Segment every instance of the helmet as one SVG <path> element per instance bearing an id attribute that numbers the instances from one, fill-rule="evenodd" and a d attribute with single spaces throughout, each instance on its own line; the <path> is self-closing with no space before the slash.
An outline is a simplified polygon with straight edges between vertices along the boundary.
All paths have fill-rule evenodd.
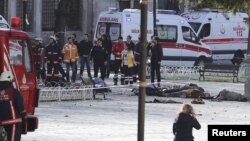
<path id="1" fill-rule="evenodd" d="M 0 81 L 10 81 L 10 83 L 13 79 L 13 76 L 11 72 L 9 71 L 5 71 L 1 73 L 3 74 L 0 75 Z"/>
<path id="2" fill-rule="evenodd" d="M 41 37 L 36 37 L 35 40 L 36 41 L 40 43 L 44 42 L 43 41 Z"/>
<path id="3" fill-rule="evenodd" d="M 42 38 L 40 37 L 36 37 L 35 40 L 38 41 L 42 41 Z"/>
<path id="4" fill-rule="evenodd" d="M 54 36 L 50 36 L 49 39 L 54 39 L 52 40 L 56 41 L 56 37 Z"/>

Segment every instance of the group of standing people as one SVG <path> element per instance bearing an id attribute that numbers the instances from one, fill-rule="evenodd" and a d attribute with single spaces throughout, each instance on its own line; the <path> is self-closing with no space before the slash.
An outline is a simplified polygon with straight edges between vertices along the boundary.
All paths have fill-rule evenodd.
<path id="1" fill-rule="evenodd" d="M 80 71 L 79 75 L 83 75 L 83 70 L 86 63 L 88 75 L 90 78 L 91 76 L 89 60 L 90 56 L 90 52 L 93 47 L 92 41 L 91 43 L 88 38 L 88 34 L 84 34 L 84 38 L 79 44 L 76 40 L 76 36 L 77 35 L 73 34 L 67 38 L 67 42 L 63 46 L 61 43 L 58 36 L 50 36 L 48 45 L 44 47 L 41 38 L 37 38 L 35 39 L 36 43 L 34 48 L 34 52 L 35 64 L 37 71 L 37 78 L 44 81 L 49 82 L 53 81 L 57 82 L 60 80 L 60 76 L 67 79 L 65 80 L 68 82 L 75 82 L 77 73 L 77 61 L 80 60 Z M 66 73 L 64 70 L 62 66 L 63 61 L 65 63 L 66 67 Z M 47 72 L 46 74 L 45 68 L 45 64 L 47 64 Z M 71 78 L 70 75 L 70 67 L 72 72 Z"/>
<path id="2" fill-rule="evenodd" d="M 75 82 L 77 73 L 77 62 L 80 61 L 80 70 L 79 75 L 82 76 L 86 65 L 88 77 L 92 77 L 89 64 L 93 62 L 94 70 L 94 77 L 98 77 L 99 70 L 101 74 L 100 78 L 104 80 L 105 78 L 109 78 L 110 72 L 110 68 L 111 56 L 113 53 L 114 57 L 113 67 L 114 73 L 114 85 L 118 85 L 118 79 L 120 77 L 121 85 L 128 84 L 132 84 L 137 81 L 138 77 L 138 73 L 140 68 L 141 51 L 142 43 L 139 36 L 137 44 L 132 41 L 132 37 L 128 34 L 126 41 L 123 41 L 123 37 L 119 37 L 117 43 L 112 43 L 109 36 L 104 34 L 102 37 L 93 42 L 89 40 L 88 34 L 84 34 L 83 40 L 78 43 L 76 40 L 76 36 L 77 35 L 73 34 L 67 38 L 67 42 L 63 46 L 60 42 L 58 36 L 50 36 L 48 45 L 44 48 L 41 38 L 36 38 L 36 45 L 34 49 L 35 61 L 37 72 L 37 78 L 47 82 L 55 81 L 56 82 L 60 80 L 60 76 L 66 79 L 67 82 Z M 161 82 L 160 70 L 161 62 L 163 55 L 162 48 L 159 43 L 159 38 L 156 36 L 152 36 L 150 41 L 147 47 L 149 55 L 151 59 L 151 83 L 154 83 L 155 72 L 157 77 L 157 82 Z M 64 62 L 66 66 L 66 73 L 62 66 L 62 62 Z M 47 75 L 45 72 L 45 62 L 47 65 Z M 72 74 L 70 80 L 70 67 Z M 120 71 L 121 75 L 118 75 Z"/>

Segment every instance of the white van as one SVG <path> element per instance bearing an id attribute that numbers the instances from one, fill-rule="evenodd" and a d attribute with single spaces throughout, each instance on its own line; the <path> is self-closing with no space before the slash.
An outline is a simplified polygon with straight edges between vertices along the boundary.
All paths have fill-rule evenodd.
<path id="1" fill-rule="evenodd" d="M 247 23 L 249 16 L 245 13 L 238 12 L 234 14 L 235 13 L 225 12 L 220 10 L 206 9 L 200 9 L 202 10 L 197 10 L 187 13 L 183 13 L 182 16 L 187 20 L 203 43 L 209 45 L 212 51 L 213 57 L 213 61 L 226 60 L 231 60 L 236 51 L 239 51 L 243 53 L 246 53 L 248 41 L 248 33 L 249 31 Z"/>
<path id="2" fill-rule="evenodd" d="M 157 23 L 156 21 L 157 28 L 157 35 L 160 39 L 161 45 L 163 48 L 163 59 L 161 65 L 174 66 L 182 66 L 191 67 L 195 65 L 203 64 L 205 61 L 210 63 L 211 59 L 211 52 L 210 47 L 204 44 L 199 42 L 196 34 L 188 23 L 185 19 L 177 15 L 172 14 L 174 11 L 161 10 L 157 10 Z M 104 34 L 110 35 L 112 41 L 116 42 L 119 36 L 122 36 L 125 40 L 128 35 L 132 35 L 132 40 L 137 40 L 140 33 L 140 10 L 136 9 L 125 9 L 123 12 L 119 12 L 112 10 L 105 12 L 100 13 L 98 19 L 94 36 L 94 39 L 100 38 Z M 148 23 L 147 40 L 149 41 L 151 36 L 153 35 L 153 16 L 152 12 L 148 12 Z"/>

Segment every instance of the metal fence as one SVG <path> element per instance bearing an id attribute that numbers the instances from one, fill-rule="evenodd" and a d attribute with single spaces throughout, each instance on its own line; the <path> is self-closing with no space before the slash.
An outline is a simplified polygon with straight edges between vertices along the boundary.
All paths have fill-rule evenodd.
<path id="1" fill-rule="evenodd" d="M 93 100 L 93 91 L 96 89 L 100 89 L 107 88 L 111 89 L 111 93 L 116 94 L 132 94 L 131 90 L 134 88 L 139 87 L 138 82 L 137 84 L 129 85 L 121 85 L 119 86 L 109 85 L 105 87 L 95 87 L 92 85 L 88 85 L 81 83 L 83 82 L 71 83 L 51 82 L 50 84 L 46 84 L 42 82 L 38 84 L 40 89 L 40 101 L 53 101 L 74 100 L 86 100 L 88 99 Z M 162 79 L 165 79 L 170 80 L 168 79 L 176 80 L 180 79 L 185 80 L 198 80 L 199 76 L 199 67 L 166 67 L 166 66 L 161 68 L 161 73 Z M 185 85 L 185 83 L 182 84 L 178 83 L 168 82 L 164 81 L 166 82 L 161 82 L 161 87 L 168 88 L 174 88 L 180 85 Z M 245 71 L 246 65 L 242 64 L 239 71 L 239 76 L 240 78 L 244 78 Z"/>

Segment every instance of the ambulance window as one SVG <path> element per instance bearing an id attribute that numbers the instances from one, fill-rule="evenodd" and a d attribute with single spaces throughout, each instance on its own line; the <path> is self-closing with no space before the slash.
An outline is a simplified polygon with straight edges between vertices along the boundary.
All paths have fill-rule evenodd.
<path id="1" fill-rule="evenodd" d="M 200 39 L 202 39 L 202 38 L 210 36 L 211 25 L 209 22 L 208 24 L 204 24 L 204 25 L 199 35 Z"/>
<path id="2" fill-rule="evenodd" d="M 187 41 L 193 42 L 194 43 L 198 43 L 198 39 L 195 34 L 191 29 L 191 28 L 183 26 L 182 29 L 183 39 Z"/>
<path id="3" fill-rule="evenodd" d="M 159 37 L 160 41 L 165 41 L 176 42 L 177 40 L 177 26 L 161 25 L 157 25 L 157 36 Z"/>
<path id="4" fill-rule="evenodd" d="M 20 43 L 21 40 L 10 40 L 9 43 L 9 47 L 10 55 L 9 53 L 10 57 L 9 55 L 10 60 L 10 64 L 15 65 L 21 65 L 23 64 L 22 57 L 23 59 L 22 45 Z"/>
<path id="5" fill-rule="evenodd" d="M 107 27 L 107 23 L 99 23 L 97 29 L 96 37 L 98 38 L 102 38 L 100 37 L 104 34 L 106 34 Z"/>
<path id="6" fill-rule="evenodd" d="M 111 40 L 118 40 L 118 37 L 121 36 L 121 24 L 117 23 L 99 23 L 97 27 L 96 36 L 96 38 L 101 38 L 101 37 L 103 34 L 110 35 Z"/>
<path id="7" fill-rule="evenodd" d="M 24 45 L 24 58 L 25 64 L 26 72 L 31 72 L 32 70 L 31 65 L 31 61 L 30 56 L 31 58 L 30 53 L 30 52 L 26 42 L 25 41 L 26 45 L 25 47 Z"/>
<path id="8" fill-rule="evenodd" d="M 195 32 L 197 33 L 200 28 L 201 24 L 202 23 L 189 22 L 189 23 Z"/>
<path id="9" fill-rule="evenodd" d="M 110 39 L 113 40 L 117 40 L 119 37 L 121 33 L 119 32 L 121 31 L 120 28 L 120 24 L 110 24 L 109 35 L 110 35 Z"/>
<path id="10" fill-rule="evenodd" d="M 0 28 L 9 28 L 9 26 L 7 24 L 1 23 L 0 24 Z"/>

